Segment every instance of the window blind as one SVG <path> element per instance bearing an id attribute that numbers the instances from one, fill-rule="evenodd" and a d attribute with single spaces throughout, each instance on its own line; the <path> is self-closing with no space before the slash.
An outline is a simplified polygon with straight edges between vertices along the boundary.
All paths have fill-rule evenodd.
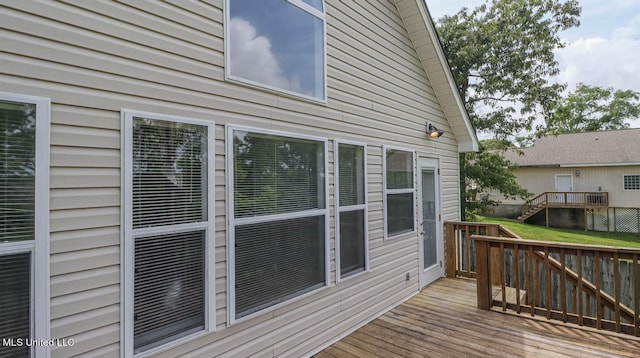
<path id="1" fill-rule="evenodd" d="M 36 120 L 35 115 L 36 105 L 4 101 L 0 101 L 0 243 L 25 240 L 34 240 L 35 168 L 35 126 Z"/>
<path id="2" fill-rule="evenodd" d="M 134 353 L 138 353 L 201 330 L 205 329 L 206 302 L 206 248 L 208 204 L 207 198 L 208 182 L 207 172 L 208 162 L 207 150 L 208 126 L 188 123 L 133 117 L 132 169 L 132 215 L 134 262 L 134 276 L 133 329 Z M 199 224 L 190 229 L 174 226 L 188 223 Z"/>
<path id="3" fill-rule="evenodd" d="M 364 146 L 344 144 L 338 144 L 339 187 L 339 202 L 341 207 L 361 204 L 365 204 L 364 181 L 364 155 Z"/>
<path id="4" fill-rule="evenodd" d="M 338 143 L 338 171 L 339 205 L 338 212 L 339 222 L 338 233 L 340 249 L 340 277 L 343 278 L 356 273 L 364 271 L 366 267 L 365 244 L 366 236 L 365 219 L 366 203 L 365 180 L 365 169 L 364 146 Z"/>
<path id="5" fill-rule="evenodd" d="M 390 236 L 407 232 L 411 232 L 415 230 L 414 185 L 414 173 L 413 152 L 386 148 L 385 157 L 385 177 L 386 185 L 385 189 L 386 201 L 386 235 Z"/>
<path id="6" fill-rule="evenodd" d="M 386 189 L 402 189 L 413 188 L 413 153 L 399 150 L 387 149 L 386 156 Z"/>
<path id="7" fill-rule="evenodd" d="M 311 217 L 240 226 L 235 229 L 235 246 L 236 318 L 239 318 L 323 286 L 325 282 L 325 251 L 324 216 Z"/>
<path id="8" fill-rule="evenodd" d="M 31 317 L 30 309 L 31 305 L 31 286 L 30 282 L 31 274 L 31 252 L 24 253 L 0 255 L 0 268 L 2 268 L 2 273 L 0 276 L 0 338 L 14 339 L 14 341 L 21 338 L 24 343 L 24 340 L 31 337 L 30 321 Z M 29 347 L 22 347 L 6 345 L 0 345 L 0 357 L 25 357 L 29 356 Z"/>
<path id="9" fill-rule="evenodd" d="M 135 348 L 143 348 L 147 346 L 160 344 L 169 339 L 174 339 L 179 335 L 187 334 L 195 330 L 204 329 L 204 293 L 205 281 L 204 273 L 205 231 L 198 231 L 137 238 L 135 242 L 135 273 L 134 334 Z"/>
<path id="10" fill-rule="evenodd" d="M 365 232 L 364 209 L 340 213 L 340 273 L 342 278 L 365 270 L 365 247 L 364 243 L 365 237 Z"/>
<path id="11" fill-rule="evenodd" d="M 323 143 L 315 141 L 239 131 L 234 131 L 234 213 L 236 218 L 278 214 L 306 210 L 324 208 L 324 158 Z"/>
<path id="12" fill-rule="evenodd" d="M 235 284 L 232 288 L 235 306 L 234 318 L 240 318 L 324 286 L 326 281 L 325 247 L 326 243 L 325 174 L 325 143 L 321 141 L 237 130 L 233 130 L 233 185 L 234 209 L 231 220 L 233 233 L 234 273 Z M 281 216 L 269 217 L 276 214 L 304 213 L 302 217 L 288 219 Z M 242 219 L 241 224 L 236 223 L 238 219 Z"/>
<path id="13" fill-rule="evenodd" d="M 397 234 L 405 232 L 410 232 L 414 230 L 414 207 L 413 203 L 414 195 L 413 193 L 407 193 L 403 194 L 387 194 L 387 209 L 388 229 L 388 233 L 393 234 Z"/>
<path id="14" fill-rule="evenodd" d="M 31 251 L 18 253 L 6 251 L 4 244 L 19 241 L 31 241 L 35 244 L 35 229 L 34 225 L 35 205 L 35 161 L 36 129 L 36 104 L 31 104 L 0 100 L 0 338 L 13 339 L 15 346 L 7 345 L 0 345 L 0 357 L 18 357 L 29 356 L 30 348 L 26 346 L 17 346 L 17 339 L 24 341 L 32 337 L 31 321 L 32 317 L 32 266 Z"/>
<path id="15" fill-rule="evenodd" d="M 206 127 L 166 121 L 134 118 L 133 170 L 133 228 L 139 228 L 198 222 L 206 220 L 207 214 L 206 200 L 207 193 L 206 172 L 207 168 Z"/>

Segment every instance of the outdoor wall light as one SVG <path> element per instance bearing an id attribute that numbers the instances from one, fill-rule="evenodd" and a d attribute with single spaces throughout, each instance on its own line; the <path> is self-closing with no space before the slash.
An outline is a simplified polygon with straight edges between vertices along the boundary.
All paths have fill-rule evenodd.
<path id="1" fill-rule="evenodd" d="M 430 123 L 427 123 L 427 133 L 428 137 L 433 138 L 438 138 L 442 136 L 445 132 L 436 128 L 435 126 Z"/>

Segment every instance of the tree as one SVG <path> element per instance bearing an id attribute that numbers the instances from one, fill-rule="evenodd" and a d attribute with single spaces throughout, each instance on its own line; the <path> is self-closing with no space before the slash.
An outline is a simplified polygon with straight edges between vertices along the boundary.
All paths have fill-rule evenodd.
<path id="1" fill-rule="evenodd" d="M 630 90 L 615 90 L 611 87 L 606 88 L 588 85 L 580 83 L 575 90 L 556 104 L 546 119 L 546 127 L 541 129 L 537 134 L 556 134 L 622 129 L 630 127 L 626 120 L 640 117 L 640 93 Z"/>
<path id="2" fill-rule="evenodd" d="M 565 86 L 561 84 L 549 83 L 546 79 L 559 74 L 558 64 L 554 58 L 554 50 L 564 46 L 559 37 L 561 31 L 579 25 L 580 8 L 576 0 L 489 0 L 472 10 L 464 8 L 454 15 L 441 17 L 436 23 L 444 52 L 448 59 L 460 93 L 473 125 L 478 131 L 492 133 L 495 139 L 505 139 L 523 130 L 530 130 L 537 116 L 548 112 L 559 98 Z M 482 151 L 467 158 L 461 154 L 461 188 L 463 197 L 470 198 L 467 183 L 491 184 L 478 176 L 485 171 L 498 170 L 496 159 L 490 151 Z M 504 183 L 492 182 L 493 187 L 507 196 L 523 194 L 520 190 L 509 183 L 509 177 L 504 177 Z M 483 209 L 474 203 L 475 209 Z"/>
<path id="3" fill-rule="evenodd" d="M 479 153 L 471 153 L 466 156 L 467 164 L 466 174 L 469 179 L 469 187 L 465 190 L 464 197 L 466 204 L 467 214 L 473 214 L 499 204 L 499 201 L 495 200 L 493 193 L 498 192 L 502 193 L 506 197 L 512 199 L 528 197 L 532 195 L 525 189 L 520 186 L 511 170 L 513 165 L 501 155 L 501 150 L 506 149 L 504 141 L 498 141 L 490 140 L 481 142 Z"/>
<path id="4" fill-rule="evenodd" d="M 476 130 L 492 132 L 496 138 L 504 139 L 523 129 L 531 129 L 533 121 L 560 97 L 564 85 L 548 82 L 547 78 L 559 74 L 558 64 L 554 57 L 554 50 L 564 47 L 559 37 L 559 32 L 579 25 L 580 8 L 576 0 L 492 0 L 487 2 L 472 10 L 464 8 L 452 16 L 445 16 L 437 21 L 439 35 L 459 90 Z"/>

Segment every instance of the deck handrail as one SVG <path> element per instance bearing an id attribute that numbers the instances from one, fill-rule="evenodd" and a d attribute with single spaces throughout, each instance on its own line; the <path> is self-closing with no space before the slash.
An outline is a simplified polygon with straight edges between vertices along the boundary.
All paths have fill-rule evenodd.
<path id="1" fill-rule="evenodd" d="M 478 307 L 487 310 L 494 306 L 502 307 L 503 312 L 508 309 L 517 313 L 525 312 L 533 315 L 543 315 L 550 319 L 554 319 L 611 331 L 640 335 L 640 249 L 527 240 L 483 235 L 472 235 L 471 239 L 475 245 L 475 251 Z M 607 264 L 613 266 L 613 289 L 607 293 L 602 272 Z M 621 282 L 621 268 L 624 265 L 632 275 L 626 279 L 630 286 L 625 289 Z M 623 295 L 632 298 L 629 304 L 622 302 Z M 577 267 L 573 269 L 568 268 L 574 260 Z M 500 278 L 498 286 L 494 281 L 496 276 Z M 593 284 L 585 278 L 593 276 Z M 512 257 L 509 265 L 507 257 Z M 493 295 L 496 290 L 500 293 Z"/>
<path id="2" fill-rule="evenodd" d="M 522 206 L 522 217 L 524 217 L 528 211 L 534 208 L 547 206 L 556 207 L 592 208 L 603 207 L 608 207 L 609 203 L 608 192 L 546 192 L 526 201 Z"/>
<path id="3" fill-rule="evenodd" d="M 451 278 L 460 277 L 475 278 L 475 270 L 473 261 L 474 253 L 470 236 L 474 234 L 483 234 L 493 236 L 519 238 L 519 236 L 500 224 L 475 222 L 457 221 L 447 221 L 445 224 L 445 258 L 446 266 L 445 273 L 447 277 Z"/>

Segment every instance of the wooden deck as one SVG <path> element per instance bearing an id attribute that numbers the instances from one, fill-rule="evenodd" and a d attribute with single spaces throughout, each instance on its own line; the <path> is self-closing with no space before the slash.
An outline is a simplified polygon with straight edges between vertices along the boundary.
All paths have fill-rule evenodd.
<path id="1" fill-rule="evenodd" d="M 316 358 L 352 357 L 539 357 L 640 357 L 640 338 L 557 323 L 547 322 L 545 318 L 535 319 L 490 311 L 484 311 L 476 308 L 476 280 L 443 278 L 431 285 L 414 297 L 317 354 Z"/>

